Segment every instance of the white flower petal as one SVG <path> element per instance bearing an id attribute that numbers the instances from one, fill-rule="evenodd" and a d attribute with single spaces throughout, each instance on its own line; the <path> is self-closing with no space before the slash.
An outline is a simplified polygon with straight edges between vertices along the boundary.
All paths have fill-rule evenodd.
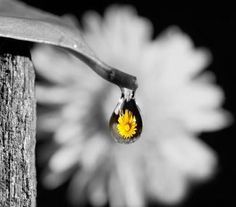
<path id="1" fill-rule="evenodd" d="M 71 88 L 59 87 L 51 87 L 39 85 L 37 85 L 36 88 L 36 94 L 38 102 L 42 103 L 51 104 L 64 104 L 70 101 L 73 97 L 73 93 L 71 90 Z"/>
<path id="2" fill-rule="evenodd" d="M 83 126 L 80 125 L 82 124 L 75 122 L 70 123 L 66 122 L 68 123 L 62 123 L 55 133 L 54 137 L 55 141 L 59 144 L 67 144 L 72 142 L 75 140 L 77 140 L 77 142 L 82 142 L 84 139 Z M 82 146 L 82 143 L 81 144 Z"/>
<path id="3" fill-rule="evenodd" d="M 129 162 L 125 159 L 129 159 L 130 158 L 123 159 L 119 159 L 118 157 L 117 165 L 117 169 L 119 177 L 122 187 L 122 191 L 124 192 L 125 202 L 127 207 L 134 207 L 132 206 L 140 207 L 145 206 L 145 202 L 143 189 L 144 189 L 142 185 L 141 186 L 142 181 L 140 177 L 139 178 L 140 173 L 138 171 L 142 170 L 141 168 L 137 168 L 137 167 L 133 165 L 137 163 L 133 162 Z"/>
<path id="4" fill-rule="evenodd" d="M 61 172 L 59 173 L 48 171 L 50 172 L 47 172 L 44 176 L 42 180 L 43 181 L 43 185 L 47 188 L 50 189 L 54 189 L 58 187 L 64 183 L 68 178 L 70 176 L 70 172 L 68 171 L 66 171 L 62 173 Z"/>
<path id="5" fill-rule="evenodd" d="M 84 149 L 81 154 L 81 164 L 87 169 L 95 168 L 100 164 L 102 159 L 104 159 L 105 156 L 106 158 L 106 153 L 108 153 L 109 152 L 108 147 L 108 142 L 102 136 L 96 135 L 95 137 L 89 138 L 89 139 L 84 145 Z"/>
<path id="6" fill-rule="evenodd" d="M 188 114 L 192 116 L 185 117 L 184 123 L 187 127 L 185 128 L 189 128 L 187 129 L 198 132 L 203 131 L 211 131 L 218 130 L 228 125 L 229 121 L 228 121 L 230 117 L 223 111 L 219 110 L 204 110 L 200 111 L 196 111 Z"/>
<path id="7" fill-rule="evenodd" d="M 91 200 L 92 205 L 95 206 L 105 206 L 108 200 L 108 196 L 106 190 L 106 181 L 107 179 L 104 175 L 101 179 L 101 177 L 97 177 L 96 181 L 92 182 L 89 187 L 89 196 Z"/>
<path id="8" fill-rule="evenodd" d="M 33 48 L 31 52 L 32 59 L 37 72 L 45 78 L 55 83 L 62 84 L 74 83 L 83 78 L 83 73 L 84 72 L 79 69 L 85 67 L 85 64 L 75 58 L 62 50 L 60 50 L 51 46 L 43 45 L 40 44 Z"/>
<path id="9" fill-rule="evenodd" d="M 116 67 L 120 67 L 125 69 L 125 64 L 122 62 L 127 62 L 132 63 L 139 59 L 143 49 L 151 37 L 152 29 L 150 22 L 146 19 L 142 18 L 137 19 L 136 15 L 136 11 L 131 7 L 122 7 L 114 6 L 107 10 L 105 17 L 105 22 L 101 23 L 101 18 L 95 13 L 89 13 L 84 17 L 85 28 L 89 31 L 85 31 L 85 37 L 87 41 L 96 53 L 103 59 L 107 62 Z M 120 52 L 124 48 L 126 48 L 126 52 L 133 55 L 130 56 Z M 109 50 L 105 50 L 102 48 L 109 48 Z M 114 61 L 115 58 L 118 61 Z M 116 42 L 116 44 L 113 43 Z"/>
<path id="10" fill-rule="evenodd" d="M 177 135 L 174 137 L 163 140 L 160 144 L 161 152 L 163 156 L 165 156 L 166 161 L 172 163 L 172 165 L 179 169 L 184 174 L 191 178 L 198 179 L 205 179 L 209 177 L 214 172 L 217 160 L 216 159 L 216 155 L 203 143 L 199 140 L 193 138 L 193 137 L 188 136 L 184 135 Z"/>
<path id="11" fill-rule="evenodd" d="M 49 112 L 51 113 L 40 114 L 37 118 L 37 129 L 41 132 L 55 132 L 58 128 L 62 121 L 60 117 L 60 113 L 56 112 Z"/>
<path id="12" fill-rule="evenodd" d="M 119 179 L 116 173 L 117 172 L 113 172 L 108 179 L 108 185 L 109 199 L 109 203 L 111 207 L 125 206 L 124 193 L 122 189 L 121 182 L 120 184 Z"/>
<path id="13" fill-rule="evenodd" d="M 160 202 L 166 203 L 169 204 L 175 204 L 181 201 L 186 195 L 188 188 L 188 183 L 185 177 L 181 172 L 181 171 L 174 166 L 169 163 L 164 159 L 161 159 L 163 158 L 159 156 L 157 157 L 152 157 L 146 165 L 146 180 L 145 180 L 148 193 L 149 197 Z"/>
<path id="14" fill-rule="evenodd" d="M 63 172 L 67 170 L 77 163 L 78 163 L 78 158 L 80 153 L 82 149 L 82 145 L 69 144 L 63 147 L 54 154 L 51 158 L 49 162 L 49 168 L 54 171 L 54 172 L 59 173 Z"/>
<path id="15" fill-rule="evenodd" d="M 148 76 L 150 80 L 155 79 L 154 83 L 158 85 L 166 84 L 171 85 L 182 83 L 191 79 L 200 72 L 209 64 L 211 57 L 210 53 L 205 49 L 195 49 L 192 42 L 188 36 L 176 28 L 170 28 L 151 44 L 143 53 L 143 65 L 139 68 L 145 71 L 144 76 Z M 144 70 L 148 67 L 148 71 Z"/>
<path id="16" fill-rule="evenodd" d="M 89 184 L 92 177 L 94 173 L 94 170 L 88 169 L 84 169 L 84 168 L 80 170 L 72 177 L 69 187 L 68 192 L 69 201 L 70 200 L 72 204 L 76 205 L 81 204 L 80 206 L 85 206 L 84 203 L 86 199 L 86 194 L 85 196 L 86 190 L 86 188 Z"/>

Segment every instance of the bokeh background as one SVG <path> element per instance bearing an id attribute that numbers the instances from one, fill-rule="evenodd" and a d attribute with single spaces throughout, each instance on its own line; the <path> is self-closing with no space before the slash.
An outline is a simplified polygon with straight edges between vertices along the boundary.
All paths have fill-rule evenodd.
<path id="1" fill-rule="evenodd" d="M 202 45 L 211 51 L 213 57 L 213 61 L 206 70 L 215 72 L 217 84 L 221 86 L 225 93 L 226 99 L 223 107 L 234 114 L 236 104 L 234 99 L 235 87 L 235 54 L 236 16 L 235 12 L 231 10 L 231 5 L 216 5 L 206 6 L 205 4 L 173 5 L 170 2 L 165 5 L 157 1 L 149 1 L 121 0 L 117 1 L 109 0 L 88 0 L 84 1 L 68 0 L 64 1 L 48 0 L 23 0 L 29 4 L 58 15 L 62 15 L 66 13 L 72 13 L 80 20 L 81 16 L 88 10 L 94 10 L 102 14 L 107 7 L 112 4 L 124 4 L 133 5 L 137 10 L 139 15 L 146 17 L 153 23 L 154 29 L 154 37 L 158 36 L 163 30 L 172 25 L 176 25 L 191 37 L 197 47 Z M 219 168 L 215 177 L 207 182 L 194 188 L 184 203 L 177 205 L 183 207 L 216 206 L 224 206 L 231 207 L 236 206 L 235 191 L 236 177 L 235 156 L 235 127 L 232 125 L 223 130 L 212 133 L 204 133 L 199 137 L 217 152 L 219 161 Z M 55 190 L 47 190 L 38 181 L 38 207 L 45 207 L 53 206 L 62 207 L 71 206 L 65 199 L 67 183 Z M 45 140 L 40 140 L 37 145 L 37 149 L 44 145 Z M 42 170 L 38 165 L 38 177 L 40 177 Z M 151 203 L 150 203 L 149 206 L 163 206 Z"/>

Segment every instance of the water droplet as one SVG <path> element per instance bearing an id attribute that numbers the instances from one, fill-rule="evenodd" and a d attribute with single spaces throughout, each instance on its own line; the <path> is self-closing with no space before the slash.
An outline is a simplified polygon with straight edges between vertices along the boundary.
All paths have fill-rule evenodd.
<path id="1" fill-rule="evenodd" d="M 109 125 L 110 127 L 111 133 L 116 142 L 120 143 L 124 143 L 127 144 L 135 142 L 140 136 L 142 131 L 143 123 L 142 125 L 142 120 L 139 109 L 136 103 L 134 96 L 134 91 L 133 91 L 129 89 L 123 88 L 121 97 L 110 119 Z"/>

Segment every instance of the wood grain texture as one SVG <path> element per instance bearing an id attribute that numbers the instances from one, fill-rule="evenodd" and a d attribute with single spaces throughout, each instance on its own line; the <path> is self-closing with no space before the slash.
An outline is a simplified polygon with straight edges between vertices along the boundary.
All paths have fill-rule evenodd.
<path id="1" fill-rule="evenodd" d="M 0 206 L 23 207 L 36 207 L 36 182 L 35 159 L 35 145 L 36 141 L 35 137 L 36 115 L 36 104 L 34 84 L 35 77 L 33 65 L 30 59 L 29 50 L 25 42 L 2 38 L 0 38 Z"/>

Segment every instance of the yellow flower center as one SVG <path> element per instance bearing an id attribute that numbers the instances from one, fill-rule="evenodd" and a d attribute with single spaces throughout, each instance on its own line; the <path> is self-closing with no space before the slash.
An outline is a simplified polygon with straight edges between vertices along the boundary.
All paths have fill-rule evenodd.
<path id="1" fill-rule="evenodd" d="M 130 130 L 130 128 L 129 124 L 126 124 L 125 126 L 125 130 L 128 131 Z"/>
<path id="2" fill-rule="evenodd" d="M 125 112 L 120 114 L 118 119 L 117 130 L 121 137 L 125 138 L 123 139 L 128 139 L 133 137 L 136 133 L 137 127 L 136 119 L 132 112 L 126 109 Z"/>

